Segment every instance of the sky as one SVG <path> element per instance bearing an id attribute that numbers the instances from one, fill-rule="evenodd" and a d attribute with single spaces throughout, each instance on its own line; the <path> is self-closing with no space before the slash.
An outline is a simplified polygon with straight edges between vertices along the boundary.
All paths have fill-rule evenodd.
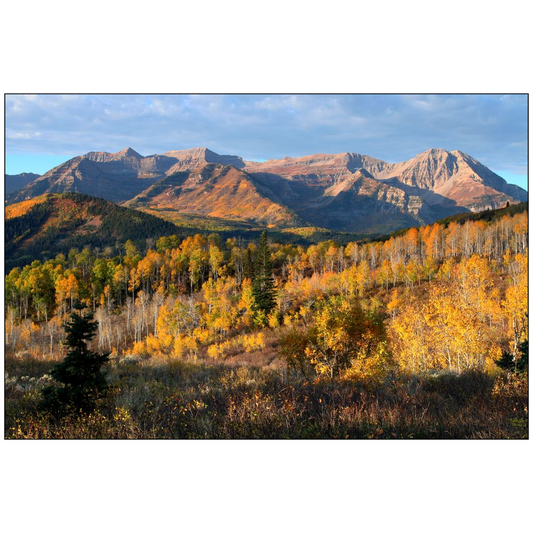
<path id="1" fill-rule="evenodd" d="M 144 155 L 202 146 L 221 154 L 239 155 L 247 160 L 263 160 L 288 156 L 295 157 L 317 153 L 358 152 L 391 162 L 405 161 L 430 148 L 464 151 L 510 182 L 527 188 L 527 95 L 6 95 L 6 173 L 34 172 L 41 174 L 72 157 L 92 151 L 115 152 L 129 146 Z"/>

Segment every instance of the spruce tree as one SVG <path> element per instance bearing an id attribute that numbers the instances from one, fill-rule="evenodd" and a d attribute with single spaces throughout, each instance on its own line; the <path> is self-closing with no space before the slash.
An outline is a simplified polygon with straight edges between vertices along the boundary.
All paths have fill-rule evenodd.
<path id="1" fill-rule="evenodd" d="M 495 361 L 496 365 L 504 370 L 520 374 L 528 371 L 528 355 L 529 351 L 528 346 L 528 339 L 519 344 L 517 357 L 515 359 L 510 352 L 504 351 L 500 359 Z"/>
<path id="2" fill-rule="evenodd" d="M 105 375 L 100 368 L 109 360 L 109 353 L 99 354 L 89 350 L 87 344 L 95 335 L 98 324 L 93 318 L 93 313 L 82 314 L 87 307 L 83 304 L 75 304 L 70 321 L 65 326 L 67 337 L 66 343 L 70 348 L 65 358 L 51 370 L 51 376 L 63 385 L 59 387 L 51 386 L 43 389 L 43 407 L 58 413 L 70 407 L 87 411 L 94 410 L 95 402 L 104 392 L 107 387 Z"/>
<path id="3" fill-rule="evenodd" d="M 248 246 L 245 256 L 244 260 L 243 277 L 252 280 L 254 279 L 254 264 L 251 250 Z"/>
<path id="4" fill-rule="evenodd" d="M 267 242 L 267 234 L 264 230 L 260 237 L 259 247 L 256 260 L 254 266 L 254 276 L 252 288 L 255 302 L 254 306 L 254 310 L 264 318 L 275 308 L 275 296 L 274 281 L 272 273 L 271 252 Z"/>

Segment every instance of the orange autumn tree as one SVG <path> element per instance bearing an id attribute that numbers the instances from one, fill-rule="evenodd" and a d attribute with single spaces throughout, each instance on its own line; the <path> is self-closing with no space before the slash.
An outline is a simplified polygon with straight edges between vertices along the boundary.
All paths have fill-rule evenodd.
<path id="1" fill-rule="evenodd" d="M 373 375 L 383 372 L 392 363 L 387 350 L 385 327 L 381 316 L 377 313 L 365 310 L 357 301 L 351 302 L 339 296 L 326 300 L 322 300 L 316 313 L 314 323 L 307 331 L 291 330 L 281 340 L 281 351 L 290 367 L 304 371 L 307 366 L 318 376 L 326 376 L 332 380 L 338 377 L 352 378 Z"/>

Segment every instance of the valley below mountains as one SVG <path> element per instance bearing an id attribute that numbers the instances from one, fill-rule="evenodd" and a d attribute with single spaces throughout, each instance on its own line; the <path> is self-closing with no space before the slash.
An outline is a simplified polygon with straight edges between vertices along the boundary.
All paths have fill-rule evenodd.
<path id="1" fill-rule="evenodd" d="M 508 183 L 481 163 L 463 152 L 438 149 L 428 150 L 405 162 L 391 163 L 356 153 L 322 154 L 257 162 L 247 161 L 238 156 L 217 154 L 206 148 L 173 151 L 144 157 L 130 148 L 115 153 L 93 152 L 71 159 L 29 182 L 19 179 L 20 189 L 13 190 L 15 179 L 11 176 L 6 198 L 7 205 L 29 200 L 45 194 L 72 192 L 83 193 L 172 220 L 178 215 L 240 222 L 260 227 L 291 228 L 312 227 L 370 235 L 390 232 L 406 227 L 432 223 L 441 218 L 464 212 L 477 212 L 527 200 L 527 191 Z"/>

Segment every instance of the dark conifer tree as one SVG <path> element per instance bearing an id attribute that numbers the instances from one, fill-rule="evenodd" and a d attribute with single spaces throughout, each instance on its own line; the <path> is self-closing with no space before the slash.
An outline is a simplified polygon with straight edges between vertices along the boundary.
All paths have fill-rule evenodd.
<path id="1" fill-rule="evenodd" d="M 252 280 L 254 279 L 254 264 L 252 254 L 250 248 L 247 248 L 244 260 L 243 275 L 243 277 Z"/>
<path id="2" fill-rule="evenodd" d="M 259 311 L 263 312 L 265 316 L 275 307 L 275 296 L 274 281 L 272 273 L 271 252 L 267 242 L 267 232 L 263 231 L 260 238 L 259 246 L 256 260 L 254 265 L 253 294 L 255 301 L 255 311 Z"/>
<path id="3" fill-rule="evenodd" d="M 100 368 L 109 360 L 109 354 L 99 354 L 89 350 L 87 344 L 95 335 L 98 324 L 93 318 L 93 313 L 82 314 L 87 307 L 83 304 L 75 304 L 70 322 L 65 325 L 67 336 L 66 344 L 71 348 L 65 358 L 51 370 L 51 376 L 63 385 L 59 387 L 51 386 L 43 389 L 43 407 L 58 413 L 69 407 L 89 411 L 94 409 L 96 400 L 102 395 L 107 387 L 105 375 Z"/>
<path id="4" fill-rule="evenodd" d="M 517 357 L 515 359 L 510 352 L 504 351 L 500 359 L 495 361 L 496 365 L 501 368 L 508 371 L 520 374 L 528 371 L 528 355 L 529 351 L 528 346 L 528 339 L 519 344 Z"/>

